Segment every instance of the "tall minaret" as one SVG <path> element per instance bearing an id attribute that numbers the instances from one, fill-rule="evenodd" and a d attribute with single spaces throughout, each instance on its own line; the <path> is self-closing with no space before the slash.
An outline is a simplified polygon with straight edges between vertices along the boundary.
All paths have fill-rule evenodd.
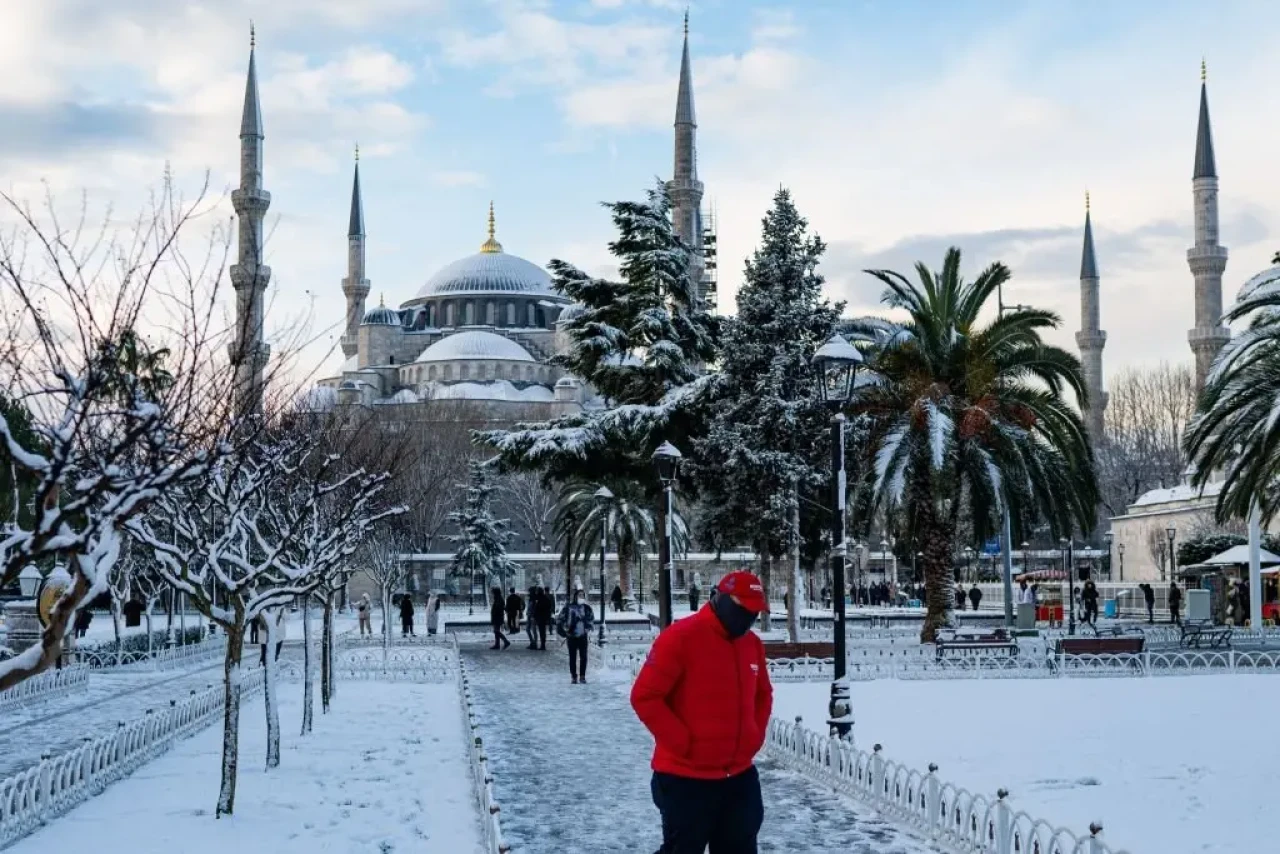
<path id="1" fill-rule="evenodd" d="M 1202 81 L 1193 176 L 1195 223 L 1195 243 L 1187 252 L 1188 263 L 1195 280 L 1195 327 L 1188 332 L 1188 339 L 1196 360 L 1196 393 L 1202 388 L 1215 356 L 1230 337 L 1229 329 L 1221 325 L 1222 305 L 1222 278 L 1228 258 L 1227 249 L 1219 244 L 1218 183 L 1207 100 L 1206 69 L 1202 60 L 1201 73 Z"/>
<path id="2" fill-rule="evenodd" d="M 697 179 L 696 145 L 696 125 L 688 35 L 688 11 L 684 18 L 684 38 L 674 126 L 675 131 L 674 164 L 673 178 L 667 185 L 672 204 L 672 220 L 676 232 L 685 243 L 694 250 L 690 273 L 700 298 L 702 291 L 702 283 L 705 265 L 702 253 L 702 234 L 700 206 L 703 195 L 703 183 Z"/>
<path id="3" fill-rule="evenodd" d="M 235 372 L 236 412 L 241 415 L 260 412 L 262 408 L 264 373 L 270 351 L 263 334 L 264 296 L 271 270 L 263 262 L 263 220 L 270 203 L 270 194 L 263 189 L 263 133 L 255 64 L 255 38 L 251 25 L 251 46 L 241 127 L 240 186 L 231 193 L 233 207 L 238 218 L 237 263 L 230 267 L 230 276 L 236 295 L 236 330 L 230 353 Z"/>
<path id="4" fill-rule="evenodd" d="M 365 313 L 365 300 L 370 291 L 370 283 L 366 276 L 365 262 L 366 258 L 365 234 L 359 172 L 359 150 L 357 145 L 355 152 L 355 164 L 348 234 L 348 274 L 342 281 L 342 289 L 347 301 L 346 328 L 341 343 L 343 354 L 349 358 L 356 355 L 358 350 L 358 330 Z"/>
<path id="5" fill-rule="evenodd" d="M 1076 335 L 1076 341 L 1081 354 L 1084 377 L 1088 398 L 1084 413 L 1091 440 L 1096 448 L 1103 435 L 1103 415 L 1109 397 L 1103 389 L 1102 354 L 1106 340 L 1106 333 L 1100 329 L 1100 302 L 1099 279 L 1092 231 L 1089 196 L 1086 192 L 1086 207 L 1080 280 L 1081 320 L 1080 330 Z"/>

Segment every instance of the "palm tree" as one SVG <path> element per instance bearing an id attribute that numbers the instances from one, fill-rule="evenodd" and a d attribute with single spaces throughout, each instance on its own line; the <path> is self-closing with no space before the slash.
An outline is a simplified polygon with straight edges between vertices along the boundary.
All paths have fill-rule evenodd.
<path id="1" fill-rule="evenodd" d="M 641 542 L 654 543 L 657 531 L 655 516 L 644 496 L 633 484 L 615 483 L 609 498 L 602 503 L 595 495 L 600 485 L 571 482 L 562 490 L 553 528 L 564 542 L 568 553 L 578 560 L 586 560 L 599 554 L 601 525 L 608 531 L 608 545 L 617 551 L 619 570 L 619 584 L 625 597 L 631 594 L 630 568 L 639 555 Z M 672 521 L 673 549 L 678 553 L 687 547 L 688 535 L 684 519 L 677 509 Z"/>
<path id="2" fill-rule="evenodd" d="M 1195 468 L 1193 485 L 1203 486 L 1220 471 L 1224 482 L 1217 498 L 1216 513 L 1219 520 L 1248 517 L 1256 500 L 1266 526 L 1280 508 L 1280 367 L 1280 272 L 1272 269 L 1257 275 L 1242 288 L 1234 306 L 1224 316 L 1225 323 L 1250 318 L 1249 327 L 1227 343 L 1220 352 L 1198 400 L 1198 412 L 1186 431 L 1185 449 Z"/>
<path id="3" fill-rule="evenodd" d="M 981 542 L 998 529 L 1005 504 L 1009 505 L 1016 540 L 1030 525 L 1044 521 L 1055 536 L 1092 528 L 1097 489 L 1090 445 L 1082 418 L 1064 396 L 1069 388 L 1083 404 L 1086 392 L 1080 363 L 1072 354 L 1043 342 L 1041 330 L 1056 328 L 1060 319 L 1051 312 L 1028 308 L 1012 310 L 986 324 L 978 318 L 992 295 L 1011 277 L 1007 267 L 995 262 L 971 283 L 960 278 L 960 250 L 949 249 L 939 274 L 917 263 L 917 283 L 887 269 L 866 271 L 887 286 L 881 302 L 908 315 L 902 324 L 873 319 L 854 324 L 855 339 L 866 353 L 869 367 L 854 399 L 855 427 L 865 428 L 872 499 L 885 513 L 902 513 L 917 542 L 926 586 L 927 613 L 921 640 L 932 641 L 951 608 L 950 580 L 961 505 L 971 513 L 974 539 Z"/>

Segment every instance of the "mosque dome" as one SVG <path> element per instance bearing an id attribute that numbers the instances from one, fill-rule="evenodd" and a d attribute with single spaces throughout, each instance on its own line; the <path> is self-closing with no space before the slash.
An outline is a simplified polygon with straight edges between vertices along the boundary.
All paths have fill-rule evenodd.
<path id="1" fill-rule="evenodd" d="M 498 360 L 528 362 L 536 361 L 525 348 L 511 339 L 486 331 L 470 330 L 451 335 L 427 347 L 418 358 L 416 362 L 445 362 L 479 360 Z"/>
<path id="2" fill-rule="evenodd" d="M 399 314 L 394 310 L 386 307 L 381 301 L 379 306 L 366 313 L 362 321 L 362 325 L 375 325 L 398 326 L 402 325 Z"/>
<path id="3" fill-rule="evenodd" d="M 450 263 L 433 275 L 417 293 L 414 301 L 435 297 L 480 294 L 526 295 L 563 299 L 554 290 L 550 276 L 539 266 L 518 256 L 505 253 L 500 243 L 496 240 L 492 203 L 489 214 L 488 237 L 478 252 Z"/>

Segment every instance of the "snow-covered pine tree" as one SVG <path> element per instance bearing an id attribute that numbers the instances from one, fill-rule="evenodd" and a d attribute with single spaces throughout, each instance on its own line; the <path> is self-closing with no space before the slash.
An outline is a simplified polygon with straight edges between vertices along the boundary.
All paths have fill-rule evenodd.
<path id="1" fill-rule="evenodd" d="M 550 262 L 556 289 L 582 306 L 583 311 L 565 325 L 571 344 L 554 362 L 592 387 L 602 397 L 603 407 L 546 423 L 519 425 L 515 430 L 483 432 L 478 437 L 498 449 L 501 468 L 541 471 L 549 481 L 634 482 L 658 491 L 649 456 L 664 439 L 687 447 L 689 434 L 698 432 L 688 420 L 695 414 L 691 405 L 707 380 L 700 367 L 715 358 L 718 320 L 694 301 L 688 251 L 671 226 L 669 196 L 660 182 L 642 201 L 607 204 L 619 236 L 608 247 L 619 261 L 620 281 L 595 278 L 561 259 Z"/>
<path id="2" fill-rule="evenodd" d="M 496 579 L 502 587 L 520 567 L 506 554 L 506 546 L 513 535 L 506 520 L 494 518 L 490 508 L 490 497 L 493 489 L 484 463 L 472 461 L 463 506 L 449 514 L 449 520 L 457 529 L 457 533 L 446 538 L 457 546 L 450 569 L 451 576 L 473 580 L 477 575 L 485 576 L 487 588 Z"/>
<path id="3" fill-rule="evenodd" d="M 762 243 L 746 264 L 743 285 L 738 294 L 738 316 L 726 320 L 718 357 L 719 371 L 703 401 L 709 423 L 707 435 L 695 443 L 693 474 L 708 512 L 702 523 L 708 538 L 723 544 L 750 543 L 761 557 L 766 585 L 772 560 L 788 554 L 791 568 L 786 586 L 791 594 L 792 635 L 805 589 L 797 567 L 801 535 L 800 514 L 812 512 L 807 504 L 801 509 L 800 496 L 820 491 L 826 482 L 829 416 L 817 396 L 811 363 L 815 350 L 831 336 L 843 305 L 828 303 L 821 295 L 823 277 L 816 271 L 825 246 L 819 237 L 810 233 L 786 189 L 780 189 L 763 221 Z"/>

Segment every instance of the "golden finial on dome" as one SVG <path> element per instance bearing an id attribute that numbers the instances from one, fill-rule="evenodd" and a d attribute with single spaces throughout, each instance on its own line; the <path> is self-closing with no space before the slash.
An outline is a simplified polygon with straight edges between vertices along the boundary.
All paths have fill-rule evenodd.
<path id="1" fill-rule="evenodd" d="M 1202 56 L 1201 69 L 1201 76 L 1202 84 L 1207 81 L 1207 67 L 1205 59 Z"/>
<path id="2" fill-rule="evenodd" d="M 385 292 L 380 293 L 380 299 L 379 308 L 385 308 Z"/>
<path id="3" fill-rule="evenodd" d="M 488 238 L 482 245 L 480 249 L 481 253 L 501 253 L 503 250 L 501 244 L 495 239 L 495 226 L 494 205 L 491 199 L 489 206 L 488 221 Z"/>

